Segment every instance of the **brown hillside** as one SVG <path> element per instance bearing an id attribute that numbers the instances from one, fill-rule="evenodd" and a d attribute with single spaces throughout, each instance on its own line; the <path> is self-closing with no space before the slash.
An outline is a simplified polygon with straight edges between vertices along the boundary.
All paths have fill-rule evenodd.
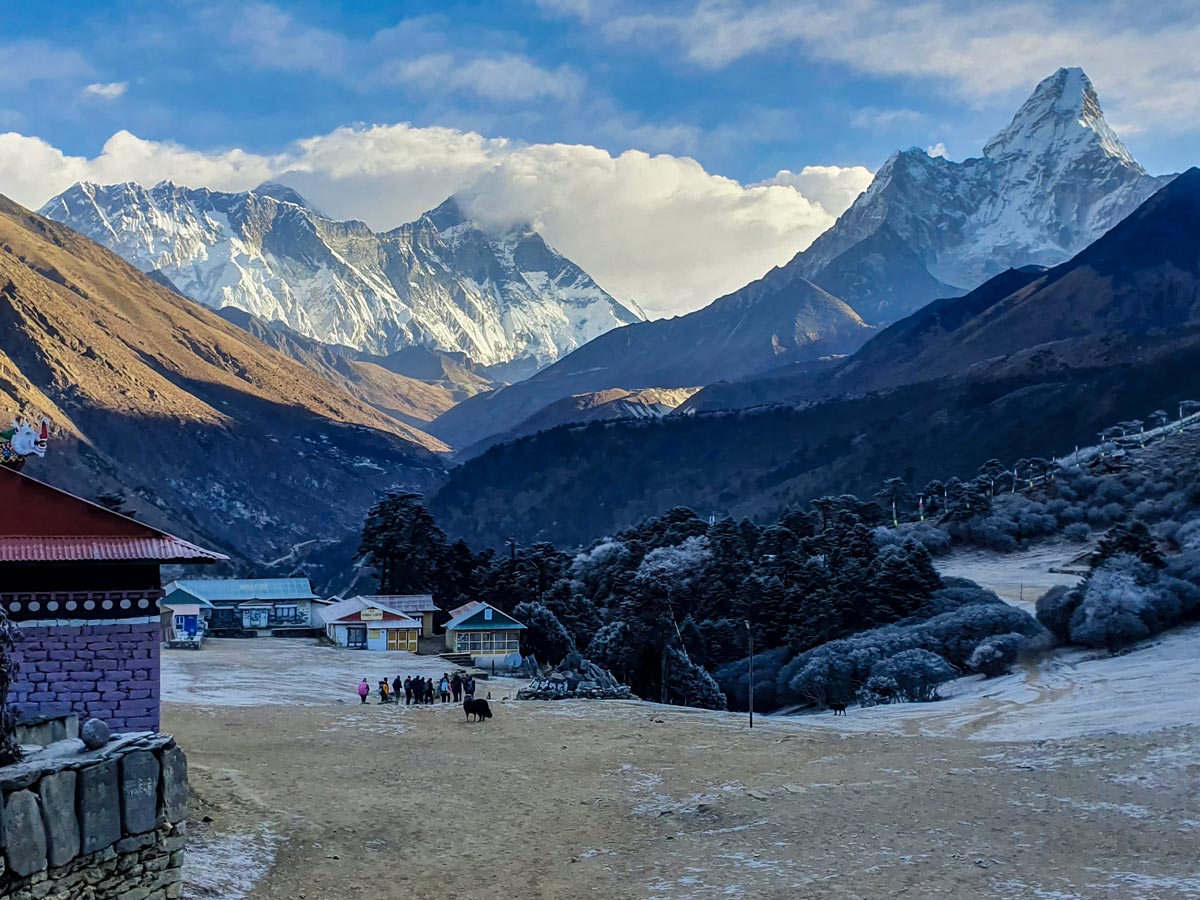
<path id="1" fill-rule="evenodd" d="M 164 288 L 92 241 L 0 197 L 0 412 L 50 416 L 55 434 L 46 460 L 30 462 L 27 472 L 90 497 L 107 490 L 122 489 L 138 514 L 215 543 L 241 559 L 269 559 L 301 539 L 339 536 L 357 524 L 376 491 L 394 483 L 425 484 L 440 467 L 431 452 L 445 449 L 438 441 L 343 391 L 209 311 Z"/>

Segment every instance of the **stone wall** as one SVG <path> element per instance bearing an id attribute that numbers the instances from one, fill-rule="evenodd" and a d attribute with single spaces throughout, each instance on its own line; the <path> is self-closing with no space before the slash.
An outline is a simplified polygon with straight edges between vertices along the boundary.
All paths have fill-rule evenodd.
<path id="1" fill-rule="evenodd" d="M 187 807 L 186 757 L 168 735 L 144 734 L 117 737 L 98 750 L 86 751 L 81 741 L 62 741 L 18 764 L 0 769 L 0 791 L 3 795 L 3 825 L 0 831 L 4 862 L 0 869 L 0 898 L 15 900 L 175 900 L 181 893 Z"/>
<path id="2" fill-rule="evenodd" d="M 160 725 L 160 668 L 161 624 L 157 617 L 123 621 L 79 623 L 73 621 L 22 623 L 15 656 L 21 667 L 9 699 L 20 718 L 77 715 L 80 719 L 99 718 L 114 732 L 155 731 Z"/>

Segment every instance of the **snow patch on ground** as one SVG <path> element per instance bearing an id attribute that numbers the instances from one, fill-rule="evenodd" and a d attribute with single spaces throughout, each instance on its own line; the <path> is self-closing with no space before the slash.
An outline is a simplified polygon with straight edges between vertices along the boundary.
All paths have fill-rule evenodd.
<path id="1" fill-rule="evenodd" d="M 277 834 L 265 825 L 253 833 L 215 836 L 191 834 L 184 865 L 183 900 L 243 900 L 272 867 L 281 841 Z"/>
<path id="2" fill-rule="evenodd" d="M 835 717 L 825 713 L 795 717 L 813 725 L 847 735 L 865 732 L 962 736 L 991 741 L 1035 741 L 1107 733 L 1132 734 L 1200 724 L 1200 704 L 1196 698 L 1196 684 L 1200 683 L 1200 625 L 1171 632 L 1118 656 L 1110 657 L 1099 652 L 1070 647 L 1053 651 L 1027 669 L 991 680 L 976 676 L 955 680 L 944 688 L 942 701 L 926 704 L 901 704 L 852 709 L 847 717 Z"/>

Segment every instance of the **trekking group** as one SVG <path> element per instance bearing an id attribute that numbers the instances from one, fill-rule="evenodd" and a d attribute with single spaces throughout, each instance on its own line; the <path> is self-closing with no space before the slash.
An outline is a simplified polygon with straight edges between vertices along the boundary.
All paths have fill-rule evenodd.
<path id="1" fill-rule="evenodd" d="M 445 672 L 438 681 L 420 676 L 410 676 L 402 679 L 398 674 L 390 684 L 386 678 L 379 681 L 377 688 L 380 703 L 399 703 L 402 694 L 406 705 L 429 705 L 435 703 L 435 697 L 439 698 L 441 703 L 457 702 L 474 697 L 476 684 L 473 676 L 456 673 L 452 676 Z M 364 676 L 357 689 L 361 703 L 366 704 L 372 691 L 368 679 Z"/>

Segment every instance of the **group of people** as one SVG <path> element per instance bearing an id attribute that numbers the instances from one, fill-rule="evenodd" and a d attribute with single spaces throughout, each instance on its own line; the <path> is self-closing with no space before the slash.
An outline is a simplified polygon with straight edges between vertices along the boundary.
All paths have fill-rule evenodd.
<path id="1" fill-rule="evenodd" d="M 377 687 L 380 703 L 397 703 L 403 693 L 405 705 L 433 704 L 437 695 L 442 703 L 460 702 L 465 698 L 473 698 L 475 691 L 475 681 L 474 676 L 444 673 L 439 681 L 419 676 L 410 676 L 403 679 L 398 675 L 390 684 L 386 678 L 380 680 Z M 368 680 L 365 676 L 357 687 L 361 703 L 366 704 L 371 693 Z"/>

